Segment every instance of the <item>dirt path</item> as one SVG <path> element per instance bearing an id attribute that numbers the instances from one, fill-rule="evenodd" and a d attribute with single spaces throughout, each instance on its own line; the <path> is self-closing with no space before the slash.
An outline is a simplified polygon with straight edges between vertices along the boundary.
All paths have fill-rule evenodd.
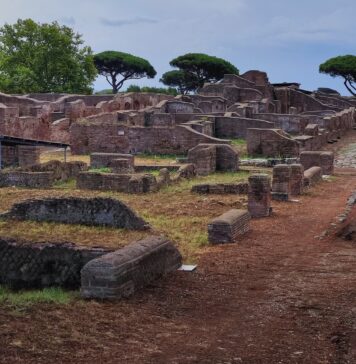
<path id="1" fill-rule="evenodd" d="M 253 221 L 251 232 L 238 244 L 208 248 L 202 255 L 196 273 L 179 272 L 149 288 L 129 300 L 117 303 L 77 302 L 69 307 L 43 305 L 19 316 L 0 309 L 0 363 L 223 363 L 273 364 L 277 363 L 340 364 L 356 362 L 356 243 L 327 238 L 320 240 L 320 235 L 328 228 L 330 223 L 344 208 L 348 197 L 356 188 L 356 176 L 340 175 L 335 182 L 324 182 L 300 199 L 300 203 L 274 203 L 274 215 L 270 218 Z"/>

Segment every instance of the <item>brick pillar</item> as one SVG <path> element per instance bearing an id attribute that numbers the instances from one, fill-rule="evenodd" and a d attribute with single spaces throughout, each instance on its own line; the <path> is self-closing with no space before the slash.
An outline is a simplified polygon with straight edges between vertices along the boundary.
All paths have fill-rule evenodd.
<path id="1" fill-rule="evenodd" d="M 304 181 L 303 183 L 304 175 L 304 169 L 302 165 L 300 164 L 292 164 L 291 167 L 291 187 L 290 192 L 291 190 L 291 195 L 298 196 L 296 195 L 301 195 L 303 191 Z"/>
<path id="2" fill-rule="evenodd" d="M 280 201 L 288 201 L 290 192 L 291 176 L 291 169 L 290 165 L 282 164 L 278 164 L 273 169 L 272 192 L 272 199 Z"/>
<path id="3" fill-rule="evenodd" d="M 40 150 L 38 147 L 28 146 L 18 146 L 18 154 L 19 166 L 23 168 L 23 167 L 27 167 L 35 165 L 40 163 Z"/>
<path id="4" fill-rule="evenodd" d="M 334 172 L 334 153 L 332 152 L 322 152 L 320 155 L 320 166 L 322 169 L 322 173 L 325 175 L 332 175 Z"/>
<path id="5" fill-rule="evenodd" d="M 248 209 L 252 217 L 265 217 L 270 215 L 271 211 L 271 188 L 270 177 L 266 174 L 256 174 L 250 176 L 249 179 L 248 205 Z"/>

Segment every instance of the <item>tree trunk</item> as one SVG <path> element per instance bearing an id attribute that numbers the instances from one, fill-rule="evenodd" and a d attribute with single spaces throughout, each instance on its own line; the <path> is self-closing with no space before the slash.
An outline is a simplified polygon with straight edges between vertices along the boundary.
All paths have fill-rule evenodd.
<path id="1" fill-rule="evenodd" d="M 344 84 L 345 86 L 348 90 L 353 96 L 356 96 L 356 93 L 351 89 L 347 83 L 348 81 L 349 83 L 348 79 L 345 79 Z"/>

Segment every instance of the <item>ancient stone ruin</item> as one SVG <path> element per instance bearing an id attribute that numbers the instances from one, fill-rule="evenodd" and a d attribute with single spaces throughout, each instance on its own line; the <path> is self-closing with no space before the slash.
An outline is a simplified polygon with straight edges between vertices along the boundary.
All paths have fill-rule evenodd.
<path id="1" fill-rule="evenodd" d="M 2 217 L 13 219 L 52 222 L 68 224 L 79 224 L 93 226 L 104 226 L 134 230 L 144 230 L 149 228 L 148 224 L 126 205 L 120 201 L 109 198 L 85 198 L 70 197 L 66 198 L 58 198 L 36 199 L 28 200 L 14 204 L 10 211 L 2 215 Z"/>
<path id="2" fill-rule="evenodd" d="M 0 238 L 0 284 L 4 284 L 14 289 L 27 288 L 39 288 L 57 286 L 75 289 L 80 287 L 80 281 L 81 277 L 80 272 L 83 266 L 93 259 L 100 257 L 101 255 L 109 253 L 109 249 L 79 247 L 71 243 L 58 243 L 32 242 L 6 238 Z"/>
<path id="3" fill-rule="evenodd" d="M 77 189 L 137 194 L 155 192 L 165 186 L 198 176 L 203 179 L 210 174 L 218 172 L 238 172 L 242 164 L 236 144 L 243 143 L 249 157 L 264 159 L 260 167 L 272 168 L 272 182 L 269 174 L 251 172 L 247 182 L 231 183 L 203 183 L 192 186 L 192 192 L 203 194 L 248 194 L 247 210 L 231 210 L 212 221 L 208 228 L 209 242 L 213 244 L 237 242 L 249 229 L 250 218 L 269 217 L 272 211 L 271 200 L 287 201 L 320 181 L 323 175 L 331 175 L 334 170 L 334 154 L 323 150 L 328 145 L 336 142 L 356 124 L 356 100 L 338 95 L 302 90 L 298 84 L 271 84 L 266 73 L 258 71 L 248 71 L 240 76 L 227 74 L 219 83 L 206 83 L 197 94 L 174 96 L 146 93 L 130 93 L 100 96 L 49 94 L 36 94 L 21 96 L 0 94 L 0 135 L 26 140 L 24 145 L 8 145 L 4 142 L 1 148 L 1 166 L 10 168 L 0 172 L 0 187 L 51 188 L 57 181 L 64 182 L 75 178 Z M 108 254 L 101 250 L 80 248 L 68 243 L 30 243 L 8 239 L 0 240 L 0 282 L 16 287 L 29 287 L 59 285 L 65 287 L 78 287 L 81 269 L 82 296 L 88 298 L 117 298 L 126 297 L 163 275 L 177 269 L 181 264 L 182 259 L 178 251 L 170 241 L 162 237 L 150 237 Z M 67 197 L 29 200 L 15 204 L 3 218 L 40 221 L 141 230 L 149 229 L 149 225 L 125 204 L 115 199 Z M 52 161 L 40 164 L 41 147 L 35 145 L 40 141 L 58 142 L 71 149 L 71 154 L 90 155 L 90 167 L 82 162 L 67 162 Z M 142 153 L 176 155 L 179 161 L 173 165 L 136 165 L 135 157 Z M 244 166 L 257 166 L 250 161 Z"/>
<path id="4" fill-rule="evenodd" d="M 289 201 L 289 195 L 291 191 L 291 166 L 287 165 L 281 165 L 277 165 L 273 168 L 272 191 L 272 199 L 282 201 Z"/>
<path id="5" fill-rule="evenodd" d="M 245 210 L 239 210 L 233 209 L 216 218 L 211 221 L 208 226 L 208 239 L 211 244 L 227 243 L 231 243 L 236 242 L 239 237 L 249 231 L 249 222 L 251 218 L 249 212 Z"/>
<path id="6" fill-rule="evenodd" d="M 139 241 L 135 242 L 124 248 L 91 261 L 83 267 L 81 275 L 81 294 L 84 298 L 117 299 L 128 297 L 141 288 L 149 284 L 155 280 L 179 268 L 182 263 L 182 258 L 179 252 L 171 242 L 163 237 L 150 237 Z"/>
<path id="7" fill-rule="evenodd" d="M 271 183 L 270 176 L 266 174 L 257 174 L 249 176 L 248 206 L 248 210 L 253 218 L 257 218 L 270 216 L 271 212 Z"/>
<path id="8" fill-rule="evenodd" d="M 248 71 L 240 76 L 234 75 L 226 75 L 221 82 L 204 85 L 197 94 L 176 96 L 144 93 L 133 93 L 99 96 L 48 94 L 35 94 L 20 96 L 0 94 L 0 134 L 15 137 L 66 143 L 70 143 L 73 154 L 107 153 L 135 154 L 140 153 L 186 154 L 199 144 L 220 145 L 229 145 L 232 139 L 240 138 L 246 140 L 249 154 L 273 157 L 298 157 L 302 151 L 317 151 L 328 143 L 334 143 L 353 127 L 355 120 L 355 111 L 356 101 L 336 94 L 327 94 L 302 90 L 298 84 L 271 84 L 266 73 L 259 71 Z M 3 146 L 3 165 L 30 163 L 37 164 L 36 151 L 31 151 L 31 147 L 17 147 Z M 128 162 L 120 161 L 118 169 L 125 170 L 131 166 L 119 166 Z"/>

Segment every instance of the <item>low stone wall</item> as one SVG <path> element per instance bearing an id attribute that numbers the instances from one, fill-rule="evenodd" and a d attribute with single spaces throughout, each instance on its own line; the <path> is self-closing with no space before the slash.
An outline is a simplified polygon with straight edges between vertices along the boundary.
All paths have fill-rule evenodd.
<path id="1" fill-rule="evenodd" d="M 34 243 L 12 239 L 0 238 L 0 283 L 15 289 L 28 288 L 41 288 L 53 286 L 58 286 L 66 288 L 80 288 L 80 272 L 83 266 L 92 260 L 110 252 L 109 250 L 97 248 L 89 248 L 79 247 L 71 243 Z"/>
<path id="2" fill-rule="evenodd" d="M 148 238 L 135 242 L 124 248 L 91 261 L 83 267 L 81 274 L 81 295 L 85 298 L 114 299 L 118 299 L 130 296 L 141 288 L 151 283 L 155 280 L 179 268 L 182 263 L 182 258 L 179 252 L 170 241 L 163 237 L 148 237 Z"/>
<path id="3" fill-rule="evenodd" d="M 204 194 L 248 194 L 248 183 L 220 183 L 216 184 L 202 184 L 193 186 L 191 190 L 193 193 Z"/>
<path id="4" fill-rule="evenodd" d="M 37 199 L 28 200 L 14 204 L 10 211 L 1 215 L 2 217 L 20 220 L 26 220 L 55 222 L 69 224 L 81 224 L 91 226 L 105 226 L 135 230 L 144 230 L 149 228 L 149 225 L 125 204 L 117 200 L 109 198 L 87 198 L 69 197 L 67 198 L 59 198 Z"/>
<path id="5" fill-rule="evenodd" d="M 10 171 L 0 171 L 0 187 L 12 187 L 39 188 L 49 188 L 53 185 L 54 179 L 54 174 L 51 172 L 32 172 Z"/>
<path id="6" fill-rule="evenodd" d="M 25 169 L 25 171 L 32 172 L 52 172 L 55 180 L 66 181 L 72 178 L 76 178 L 80 172 L 88 170 L 87 164 L 81 161 L 73 161 L 65 163 L 57 160 L 53 160 L 48 162 L 34 165 Z"/>
<path id="7" fill-rule="evenodd" d="M 256 218 L 269 216 L 271 212 L 271 186 L 270 177 L 266 174 L 257 174 L 249 176 L 249 180 L 248 205 L 248 209 L 252 217 L 256 217 Z"/>
<path id="8" fill-rule="evenodd" d="M 305 170 L 315 166 L 321 167 L 323 175 L 332 175 L 334 171 L 334 152 L 318 151 L 305 151 L 300 154 L 300 162 L 303 166 Z"/>
<path id="9" fill-rule="evenodd" d="M 299 150 L 300 148 L 298 142 L 294 140 L 287 134 L 283 131 L 278 129 L 254 129 L 252 128 L 247 130 L 247 150 L 249 155 L 261 155 L 269 157 L 294 157 L 299 155 Z"/>
<path id="10" fill-rule="evenodd" d="M 96 190 L 113 191 L 127 193 L 148 193 L 157 191 L 158 187 L 156 178 L 152 175 L 148 174 L 121 174 L 109 173 L 87 172 L 81 172 L 77 178 L 77 188 L 81 189 Z"/>
<path id="11" fill-rule="evenodd" d="M 212 221 L 208 226 L 208 239 L 211 244 L 227 243 L 231 243 L 236 242 L 237 238 L 242 235 L 249 231 L 249 222 L 251 218 L 250 213 L 245 210 L 239 210 L 233 209 L 214 219 Z"/>
<path id="12" fill-rule="evenodd" d="M 322 180 L 322 171 L 321 167 L 311 167 L 304 172 L 304 187 L 310 187 L 316 184 Z"/>
<path id="13" fill-rule="evenodd" d="M 181 164 L 177 165 L 172 165 L 166 164 L 168 165 L 136 165 L 135 164 L 134 169 L 136 173 L 141 173 L 154 171 L 158 171 L 162 169 L 167 169 L 171 172 L 176 172 L 180 169 L 182 165 Z"/>
<path id="14" fill-rule="evenodd" d="M 119 158 L 111 161 L 110 166 L 113 173 L 133 173 L 134 171 L 134 158 Z"/>
<path id="15" fill-rule="evenodd" d="M 217 138 L 228 139 L 241 138 L 245 139 L 247 134 L 247 128 L 261 128 L 266 129 L 271 128 L 271 129 L 275 128 L 274 123 L 264 120 L 259 120 L 250 118 L 234 117 L 229 117 L 224 116 L 220 117 L 215 117 L 215 135 Z"/>

